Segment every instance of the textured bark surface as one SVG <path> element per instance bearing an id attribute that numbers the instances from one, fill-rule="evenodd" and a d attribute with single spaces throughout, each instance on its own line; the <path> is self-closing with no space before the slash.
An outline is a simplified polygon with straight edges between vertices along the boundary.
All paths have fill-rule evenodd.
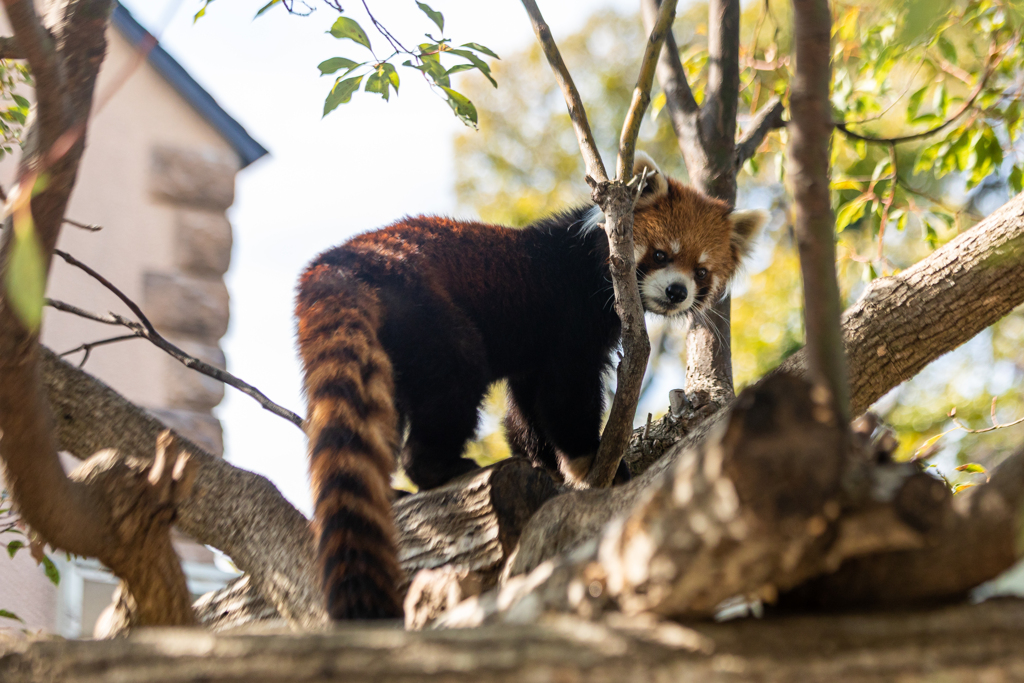
<path id="1" fill-rule="evenodd" d="M 847 309 L 843 316 L 843 331 L 850 377 L 852 415 L 860 414 L 891 389 L 916 375 L 931 361 L 966 342 L 1024 302 L 1024 194 L 1016 196 L 973 228 L 961 234 L 916 264 L 892 277 L 875 279 L 860 300 Z M 779 367 L 779 371 L 803 371 L 806 367 L 806 353 L 800 350 Z"/>
<path id="2" fill-rule="evenodd" d="M 926 364 L 971 339 L 1024 301 L 1024 193 L 972 228 L 897 276 L 875 280 L 860 301 L 849 308 L 843 317 L 843 330 L 849 364 L 853 414 L 859 414 L 894 387 L 916 375 Z M 700 444 L 729 413 L 727 407 L 699 425 L 640 476 L 627 484 L 604 492 L 587 491 L 569 493 L 546 503 L 527 526 L 509 573 L 513 575 L 529 571 L 545 560 L 594 539 L 611 518 L 633 507 L 654 481 L 672 466 L 686 449 Z M 802 350 L 785 362 L 779 370 L 802 373 L 806 369 Z"/>
<path id="3" fill-rule="evenodd" d="M 257 632 L 215 635 L 194 630 L 146 630 L 124 640 L 90 642 L 0 637 L 0 678 L 7 683 L 89 683 L 154 680 L 170 683 L 201 680 L 211 683 L 245 681 L 301 683 L 337 680 L 360 683 L 436 681 L 478 683 L 558 680 L 567 683 L 588 683 L 652 681 L 850 683 L 896 680 L 906 683 L 942 681 L 1006 681 L 1024 678 L 1024 604 L 1016 599 L 917 612 L 789 617 L 692 626 L 627 619 L 609 626 L 562 618 L 541 625 L 489 627 L 467 631 L 406 632 L 394 627 L 362 624 L 339 627 L 328 633 L 309 635 Z"/>
<path id="4" fill-rule="evenodd" d="M 417 571 L 448 566 L 477 573 L 484 589 L 493 587 L 507 558 L 516 546 L 525 524 L 543 503 L 557 494 L 558 490 L 551 477 L 524 458 L 514 457 L 461 477 L 442 487 L 399 499 L 394 505 L 396 526 L 398 531 L 399 561 L 410 581 Z"/>
<path id="5" fill-rule="evenodd" d="M 795 216 L 794 228 L 800 259 L 809 379 L 822 391 L 826 392 L 833 411 L 842 425 L 850 421 L 849 390 L 840 319 L 842 307 L 836 274 L 835 223 L 831 207 L 830 176 L 830 144 L 832 129 L 830 90 L 832 77 L 831 64 L 831 17 L 828 0 L 793 0 L 794 39 L 796 62 L 790 97 L 791 121 L 789 127 L 789 147 L 787 151 L 788 178 L 793 190 Z"/>
<path id="6" fill-rule="evenodd" d="M 309 628 L 327 623 L 314 568 L 313 539 L 306 520 L 265 477 L 239 469 L 184 440 L 181 442 L 197 468 L 192 494 L 181 503 L 176 526 L 200 543 L 211 545 L 227 553 L 241 570 L 252 576 L 256 588 L 292 623 Z M 41 349 L 42 371 L 60 448 L 82 459 L 108 447 L 127 455 L 145 458 L 152 451 L 157 435 L 167 427 L 96 379 L 61 360 L 47 349 Z M 295 453 L 297 467 L 303 466 Z"/>

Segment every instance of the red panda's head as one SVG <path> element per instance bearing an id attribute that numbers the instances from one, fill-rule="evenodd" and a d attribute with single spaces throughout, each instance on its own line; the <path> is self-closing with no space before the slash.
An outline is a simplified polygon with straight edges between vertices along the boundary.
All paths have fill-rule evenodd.
<path id="1" fill-rule="evenodd" d="M 698 191 L 664 175 L 646 154 L 637 152 L 633 172 L 637 175 L 647 168 L 646 186 L 636 206 L 634 217 L 634 241 L 640 291 L 645 310 L 668 316 L 701 310 L 717 301 L 736 272 L 742 260 L 750 251 L 756 236 L 769 217 L 763 210 L 731 211 L 725 202 L 710 198 Z"/>

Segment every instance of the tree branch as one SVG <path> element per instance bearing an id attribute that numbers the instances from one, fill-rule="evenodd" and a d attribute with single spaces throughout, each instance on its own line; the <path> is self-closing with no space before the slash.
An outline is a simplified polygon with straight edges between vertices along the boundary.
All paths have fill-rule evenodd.
<path id="1" fill-rule="evenodd" d="M 641 121 L 649 103 L 656 63 L 675 16 L 676 0 L 664 0 L 645 50 L 631 104 L 622 128 L 618 158 L 616 183 L 594 186 L 593 197 L 602 209 L 609 245 L 609 267 L 615 298 L 615 310 L 621 323 L 623 358 L 617 368 L 616 390 L 594 462 L 585 479 L 589 487 L 606 487 L 612 483 L 628 444 L 650 349 L 637 280 L 633 234 L 633 212 L 647 178 L 633 178 L 635 147 Z"/>
<path id="2" fill-rule="evenodd" d="M 204 362 L 186 353 L 178 347 L 166 340 L 155 328 L 136 303 L 96 271 L 65 252 L 55 249 L 54 253 L 70 264 L 81 269 L 99 282 L 118 297 L 139 319 L 138 323 L 112 313 L 105 316 L 100 316 L 58 301 L 49 300 L 48 303 L 55 308 L 100 322 L 120 325 L 133 331 L 135 335 L 147 340 L 187 367 L 218 380 L 241 391 L 255 400 L 265 409 L 274 414 L 284 418 L 301 428 L 303 419 L 295 413 L 273 402 L 259 390 L 228 372 Z"/>
<path id="3" fill-rule="evenodd" d="M 0 59 L 13 60 L 17 60 L 26 59 L 26 53 L 20 46 L 15 38 L 10 36 L 2 36 L 0 39 Z"/>
<path id="4" fill-rule="evenodd" d="M 785 107 L 778 98 L 774 98 L 765 104 L 752 120 L 748 129 L 736 143 L 735 156 L 735 166 L 737 173 L 746 161 L 753 157 L 759 147 L 769 133 L 774 130 L 786 127 L 786 122 L 783 118 Z"/>
<path id="5" fill-rule="evenodd" d="M 705 95 L 700 114 L 701 137 L 709 163 L 705 169 L 703 180 L 699 183 L 708 195 L 727 201 L 730 206 L 735 205 L 736 185 L 734 166 L 735 153 L 734 149 L 739 90 L 739 46 L 740 0 L 711 0 L 709 4 L 708 45 L 708 71 Z"/>
<path id="6" fill-rule="evenodd" d="M 1005 55 L 997 51 L 994 45 L 989 54 L 984 74 L 960 108 L 944 121 L 930 129 L 922 132 L 889 138 L 880 138 L 859 134 L 850 130 L 844 122 L 835 122 L 834 127 L 852 139 L 875 143 L 890 144 L 896 144 L 925 138 L 941 131 L 953 123 L 972 107 L 982 92 L 988 80 Z M 1016 35 L 1013 42 L 1015 45 L 1017 41 Z"/>
<path id="7" fill-rule="evenodd" d="M 265 477 L 239 469 L 181 437 L 177 438 L 196 468 L 192 494 L 180 502 L 176 526 L 198 542 L 216 547 L 229 555 L 238 568 L 249 575 L 260 592 L 291 625 L 316 629 L 327 622 L 315 567 L 314 544 L 308 522 Z M 115 449 L 118 453 L 148 458 L 157 437 L 167 426 L 96 379 L 60 359 L 41 346 L 41 375 L 50 407 L 57 418 L 54 423 L 59 448 L 83 460 L 101 449 Z"/>
<path id="8" fill-rule="evenodd" d="M 648 39 L 630 106 L 621 131 L 616 172 L 616 177 L 624 181 L 632 176 L 636 143 L 642 121 L 650 101 L 650 94 L 656 67 L 662 53 L 662 47 L 670 31 L 675 15 L 676 0 L 667 0 L 662 3 Z"/>
<path id="9" fill-rule="evenodd" d="M 597 182 L 604 182 L 608 180 L 607 174 L 596 145 L 581 98 L 554 41 L 549 28 L 543 18 L 535 0 L 521 0 L 531 20 L 534 30 L 562 91 L 587 169 L 587 174 Z"/>
<path id="10" fill-rule="evenodd" d="M 809 374 L 812 382 L 820 391 L 819 404 L 829 407 L 841 426 L 850 422 L 849 389 L 840 320 L 841 304 L 835 268 L 835 223 L 831 208 L 829 143 L 831 136 L 831 107 L 829 97 L 831 78 L 831 16 L 827 0 L 793 0 L 796 65 L 791 93 L 790 149 L 788 154 L 789 174 L 794 189 L 795 227 L 801 265 Z"/>

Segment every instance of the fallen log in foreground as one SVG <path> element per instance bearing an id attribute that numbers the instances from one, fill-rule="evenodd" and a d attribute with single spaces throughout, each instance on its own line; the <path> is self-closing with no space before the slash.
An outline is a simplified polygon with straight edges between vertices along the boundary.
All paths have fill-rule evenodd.
<path id="1" fill-rule="evenodd" d="M 601 683 L 647 681 L 700 681 L 706 683 L 757 681 L 842 683 L 893 680 L 909 683 L 932 681 L 1020 680 L 1024 675 L 1024 600 L 1002 600 L 976 605 L 960 605 L 932 611 L 875 614 L 785 617 L 692 626 L 632 620 L 608 627 L 565 617 L 538 625 L 489 627 L 465 631 L 402 631 L 396 626 L 355 624 L 316 634 L 246 632 L 214 634 L 196 629 L 142 630 L 125 639 L 106 641 L 33 640 L 0 635 L 0 679 L 6 683 L 95 683 L 114 681 L 300 683 L 335 680 L 357 683 L 443 681 L 447 683 L 516 683 L 535 680 L 555 680 L 566 683 Z"/>

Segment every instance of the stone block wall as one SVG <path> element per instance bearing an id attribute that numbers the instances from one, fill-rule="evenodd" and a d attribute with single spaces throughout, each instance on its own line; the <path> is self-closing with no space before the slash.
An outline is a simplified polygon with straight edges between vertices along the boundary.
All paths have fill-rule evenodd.
<path id="1" fill-rule="evenodd" d="M 229 319 L 229 296 L 223 277 L 231 263 L 232 229 L 225 213 L 234 200 L 234 179 L 239 167 L 237 158 L 232 155 L 183 148 L 157 147 L 152 150 L 148 191 L 160 202 L 173 206 L 176 214 L 172 241 L 174 269 L 168 272 L 147 272 L 144 276 L 144 310 L 161 333 L 186 352 L 214 366 L 225 368 L 225 358 L 218 341 L 227 331 Z M 211 411 L 223 399 L 224 387 L 220 382 L 200 374 L 167 356 L 165 367 L 167 382 L 166 408 L 152 411 L 161 419 L 215 454 L 223 454 L 222 427 Z"/>

